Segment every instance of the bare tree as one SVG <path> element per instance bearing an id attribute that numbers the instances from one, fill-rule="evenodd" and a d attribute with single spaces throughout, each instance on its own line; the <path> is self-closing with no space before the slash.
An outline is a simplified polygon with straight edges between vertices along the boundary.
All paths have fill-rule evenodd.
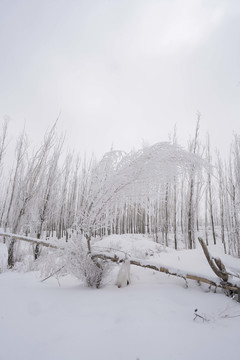
<path id="1" fill-rule="evenodd" d="M 194 206 L 193 208 L 194 200 L 194 193 L 195 183 L 196 167 L 194 163 L 190 170 L 189 187 L 189 195 L 188 208 L 187 217 L 188 241 L 188 245 L 189 249 L 190 249 L 194 248 L 195 244 L 194 233 Z M 193 154 L 196 154 L 199 146 L 199 137 L 200 117 L 200 113 L 196 116 L 198 117 L 195 131 L 195 135 L 193 140 L 190 144 L 189 149 Z"/>
<path id="2" fill-rule="evenodd" d="M 43 143 L 38 150 L 34 153 L 32 158 L 28 162 L 26 169 L 20 180 L 20 184 L 18 188 L 17 200 L 15 203 L 15 208 L 13 212 L 12 221 L 11 228 L 12 226 L 12 231 L 15 235 L 20 229 L 21 221 L 26 212 L 27 208 L 31 201 L 36 196 L 38 191 L 41 186 L 42 173 L 45 169 L 47 159 L 50 151 L 55 141 L 55 132 L 56 122 L 54 125 L 45 135 Z M 7 219 L 12 206 L 12 201 L 15 190 L 16 180 L 17 182 L 18 171 L 22 162 L 23 155 L 25 154 L 24 140 L 24 136 L 20 138 L 20 140 L 17 154 L 17 163 L 14 177 L 13 186 L 12 192 L 9 204 L 9 210 L 7 214 Z M 15 241 L 13 238 L 10 242 L 8 250 L 8 266 L 11 268 L 14 264 L 14 247 Z"/>
<path id="3" fill-rule="evenodd" d="M 210 216 L 211 222 L 212 232 L 214 243 L 215 246 L 216 244 L 216 237 L 214 220 L 213 213 L 213 204 L 212 185 L 212 169 L 211 171 L 212 164 L 210 148 L 210 143 L 209 134 L 207 137 L 207 160 L 209 165 L 208 174 L 207 172 L 208 180 L 208 185 L 209 203 Z"/>
<path id="4" fill-rule="evenodd" d="M 219 200 L 220 215 L 221 233 L 221 237 L 222 243 L 224 246 L 224 252 L 227 253 L 226 247 L 225 234 L 225 216 L 224 203 L 224 199 L 226 195 L 225 193 L 225 189 L 224 178 L 222 160 L 221 162 L 219 151 L 217 154 L 217 160 L 218 182 L 218 186 L 219 192 L 218 190 Z"/>
<path id="5" fill-rule="evenodd" d="M 44 172 L 42 172 L 42 176 L 41 187 L 42 191 L 40 196 L 38 196 L 37 206 L 38 210 L 37 209 L 38 214 L 37 227 L 37 239 L 40 239 L 42 235 L 43 227 L 47 219 L 47 215 L 48 217 L 51 204 L 51 199 L 53 195 L 53 188 L 57 181 L 57 176 L 58 174 L 57 169 L 63 143 L 63 139 L 61 139 L 54 145 L 53 153 L 50 157 L 47 164 L 46 163 L 46 168 Z M 35 248 L 34 253 L 35 260 L 39 257 L 39 244 L 37 244 Z"/>
<path id="6" fill-rule="evenodd" d="M 0 134 L 0 170 L 1 170 L 3 159 L 4 153 L 5 155 L 6 147 L 7 132 L 8 126 L 8 119 L 5 119 L 5 120 L 2 125 L 2 130 Z M 0 175 L 1 177 L 1 173 L 0 171 Z"/>

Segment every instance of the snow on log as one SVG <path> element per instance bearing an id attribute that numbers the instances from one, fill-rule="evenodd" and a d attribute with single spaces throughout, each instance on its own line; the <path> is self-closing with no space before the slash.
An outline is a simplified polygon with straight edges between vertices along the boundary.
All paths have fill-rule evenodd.
<path id="1" fill-rule="evenodd" d="M 226 282 L 219 282 L 214 279 L 214 280 L 203 277 L 201 275 L 195 274 L 184 273 L 176 269 L 171 268 L 171 269 L 156 263 L 149 262 L 144 260 L 135 259 L 131 258 L 133 259 L 129 260 L 130 264 L 133 265 L 154 270 L 157 271 L 162 272 L 168 275 L 179 277 L 186 281 L 189 280 L 193 280 L 198 282 L 205 283 L 215 288 L 221 288 L 225 290 L 231 291 L 232 293 L 239 294 L 239 287 L 230 283 Z M 124 262 L 124 259 L 115 255 L 114 256 L 106 255 L 102 253 L 100 254 L 93 254 L 92 257 L 94 259 L 98 258 L 104 260 L 108 260 L 113 262 L 120 263 Z"/>
<path id="2" fill-rule="evenodd" d="M 215 274 L 225 282 L 229 281 L 228 280 L 228 275 L 226 271 L 226 269 L 224 265 L 221 261 L 220 258 L 213 258 L 210 254 L 205 243 L 204 243 L 203 239 L 199 237 L 198 239 L 200 244 L 201 245 L 206 258 L 210 266 Z"/>
<path id="3" fill-rule="evenodd" d="M 20 240 L 28 242 L 35 244 L 38 244 L 43 246 L 48 247 L 55 249 L 59 249 L 61 248 L 57 246 L 52 244 L 49 242 L 42 240 L 21 235 L 14 234 L 10 233 L 0 232 L 0 236 L 4 237 L 8 237 L 15 240 Z"/>
<path id="4" fill-rule="evenodd" d="M 224 265 L 219 258 L 214 258 L 210 255 L 206 245 L 202 239 L 198 238 L 208 262 L 213 271 L 217 275 L 221 282 L 216 282 L 216 280 L 208 279 L 197 274 L 188 274 L 182 273 L 176 269 L 171 269 L 156 263 L 150 263 L 144 260 L 134 259 L 128 260 L 128 265 L 124 264 L 126 266 L 125 270 L 121 271 L 126 274 L 124 276 L 119 274 L 119 281 L 120 287 L 124 285 L 126 281 L 129 282 L 130 278 L 128 271 L 128 266 L 133 265 L 151 269 L 157 271 L 162 272 L 169 275 L 179 277 L 183 279 L 187 282 L 187 279 L 192 280 L 199 282 L 205 283 L 216 288 L 218 287 L 223 289 L 229 292 L 234 293 L 238 295 L 238 300 L 240 303 L 240 288 L 238 284 L 233 284 L 228 281 L 228 275 L 234 276 L 234 274 L 229 274 L 226 270 Z M 25 236 L 10 233 L 0 232 L 0 236 L 5 237 L 9 237 L 16 240 L 20 240 L 29 242 L 34 244 L 38 244 L 47 247 L 64 250 L 62 247 L 52 244 L 49 242 Z M 101 253 L 90 254 L 92 259 L 101 259 L 106 261 L 108 260 L 113 262 L 120 263 L 125 262 L 125 258 L 118 257 L 116 254 L 112 256 Z"/>

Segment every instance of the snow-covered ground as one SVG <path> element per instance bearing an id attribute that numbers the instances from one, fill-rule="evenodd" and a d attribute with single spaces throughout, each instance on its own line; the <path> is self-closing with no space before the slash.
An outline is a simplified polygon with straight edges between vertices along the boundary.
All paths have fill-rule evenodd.
<path id="1" fill-rule="evenodd" d="M 69 275 L 59 279 L 59 283 L 54 276 L 42 283 L 39 272 L 20 273 L 13 271 L 0 274 L 0 360 L 67 360 L 96 360 L 140 360 L 179 359 L 190 360 L 211 359 L 224 360 L 230 358 L 238 358 L 240 347 L 239 339 L 240 319 L 240 304 L 225 295 L 218 289 L 216 294 L 205 285 L 198 286 L 195 282 L 189 280 L 187 289 L 183 280 L 147 269 L 131 266 L 131 286 L 119 289 L 115 285 L 118 268 L 117 264 L 112 269 L 102 289 L 88 289 L 78 280 Z M 146 259 L 186 271 L 214 277 L 200 248 L 190 251 L 177 251 L 166 249 L 147 238 L 129 235 L 121 236 L 112 236 L 99 242 L 95 246 L 118 248 L 140 258 Z M 220 246 L 210 246 L 211 252 L 231 264 L 233 269 L 240 268 L 238 259 L 233 259 L 223 255 Z M 195 308 L 199 315 L 203 316 L 207 321 L 195 316 Z"/>

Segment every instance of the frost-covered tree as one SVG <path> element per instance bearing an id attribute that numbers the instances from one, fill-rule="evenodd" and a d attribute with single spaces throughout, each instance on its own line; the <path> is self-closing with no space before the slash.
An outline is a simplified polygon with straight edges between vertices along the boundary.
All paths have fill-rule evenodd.
<path id="1" fill-rule="evenodd" d="M 196 188 L 196 180 L 197 172 L 198 168 L 195 163 L 193 163 L 189 173 L 189 185 L 188 192 L 187 215 L 187 222 L 188 244 L 188 248 L 191 249 L 195 247 L 195 228 L 196 204 L 194 203 L 196 198 L 195 196 Z M 198 114 L 198 118 L 196 126 L 195 133 L 193 140 L 189 142 L 189 151 L 194 155 L 199 153 L 199 149 L 200 145 L 199 140 L 200 115 L 201 114 Z"/>
<path id="2" fill-rule="evenodd" d="M 0 176 L 2 172 L 1 170 L 3 165 L 3 158 L 5 154 L 6 150 L 7 129 L 8 129 L 8 121 L 6 118 L 2 125 L 2 128 L 0 132 Z"/>
<path id="3" fill-rule="evenodd" d="M 7 212 L 6 223 L 7 226 L 11 227 L 13 233 L 16 234 L 20 229 L 23 218 L 30 209 L 31 204 L 37 196 L 41 187 L 41 181 L 43 178 L 43 174 L 45 171 L 50 151 L 52 149 L 55 139 L 55 124 L 45 135 L 43 143 L 34 153 L 31 158 L 25 158 L 25 161 L 23 165 L 23 159 L 26 152 L 24 138 L 24 133 L 19 141 L 17 151 L 17 158 L 13 181 L 12 185 L 12 189 Z M 8 249 L 8 264 L 10 268 L 14 265 L 14 249 L 15 241 L 13 238 L 10 242 Z M 10 214 L 11 216 L 11 223 L 8 224 Z M 14 198 L 15 198 L 14 206 L 12 206 Z"/>
<path id="4" fill-rule="evenodd" d="M 2 129 L 0 131 L 0 183 L 1 189 L 4 189 L 6 186 L 6 180 L 3 175 L 4 174 L 3 167 L 4 169 L 3 162 L 4 156 L 6 151 L 7 143 L 6 145 L 7 137 L 7 131 L 8 125 L 8 121 L 7 119 L 3 122 L 2 127 Z M 7 195 L 2 191 L 0 195 L 0 228 L 2 225 L 3 215 L 5 210 Z"/>
<path id="5" fill-rule="evenodd" d="M 53 151 L 49 158 L 47 162 L 44 170 L 41 175 L 41 183 L 40 188 L 38 193 L 39 193 L 36 197 L 36 208 L 37 206 L 36 213 L 37 211 L 36 220 L 36 227 L 37 239 L 41 238 L 44 227 L 48 220 L 51 216 L 51 211 L 55 205 L 56 206 L 54 197 L 54 187 L 56 186 L 58 179 L 58 164 L 61 153 L 63 142 L 61 138 L 54 146 Z M 34 253 L 35 261 L 38 257 L 39 253 L 39 245 L 37 244 L 35 248 Z"/>
<path id="6" fill-rule="evenodd" d="M 88 241 L 88 248 L 91 252 L 91 237 L 98 232 L 104 221 L 114 216 L 113 208 L 115 204 L 120 202 L 126 204 L 127 199 L 130 199 L 133 194 L 139 199 L 157 198 L 158 194 L 162 193 L 162 184 L 171 184 L 181 171 L 192 166 L 199 167 L 200 159 L 195 155 L 185 151 L 176 144 L 164 143 L 159 143 L 152 146 L 127 154 L 114 151 L 106 154 L 100 162 L 91 167 L 88 178 L 84 187 L 85 195 L 81 196 L 82 202 L 79 214 L 80 221 L 78 225 Z M 152 213 L 149 217 L 149 222 L 152 218 Z M 166 197 L 166 187 L 164 193 Z M 150 209 L 153 209 L 151 204 Z"/>

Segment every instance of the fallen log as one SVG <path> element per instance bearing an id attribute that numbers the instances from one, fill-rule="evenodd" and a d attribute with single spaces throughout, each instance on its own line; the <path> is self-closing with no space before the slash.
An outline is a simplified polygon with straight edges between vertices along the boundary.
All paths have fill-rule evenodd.
<path id="1" fill-rule="evenodd" d="M 43 246 L 55 249 L 61 249 L 61 248 L 46 241 L 33 238 L 21 235 L 14 234 L 10 233 L 0 232 L 0 236 L 4 237 L 8 237 L 15 240 L 19 240 L 29 242 L 34 244 L 38 244 Z"/>
<path id="2" fill-rule="evenodd" d="M 207 260 L 214 273 L 225 282 L 229 281 L 228 280 L 228 275 L 226 271 L 226 269 L 224 265 L 220 259 L 213 258 L 210 254 L 206 245 L 201 237 L 198 238 L 198 239 Z"/>
<path id="3" fill-rule="evenodd" d="M 165 267 L 157 264 L 149 263 L 143 260 L 134 259 L 130 259 L 130 264 L 133 265 L 154 270 L 157 271 L 162 272 L 168 275 L 175 276 L 183 279 L 187 284 L 187 280 L 196 280 L 194 281 L 205 283 L 213 287 L 231 291 L 232 293 L 239 294 L 240 287 L 233 285 L 229 283 L 223 283 L 219 282 L 219 283 L 201 276 L 196 275 L 187 273 L 185 274 L 179 272 L 179 271 L 171 269 L 170 271 L 167 267 Z M 92 257 L 94 259 L 108 260 L 116 263 L 120 263 L 126 260 L 115 255 L 113 256 L 103 254 L 99 253 L 101 254 L 93 254 Z"/>
<path id="4" fill-rule="evenodd" d="M 222 262 L 220 258 L 215 258 L 211 256 L 206 245 L 201 237 L 198 237 L 199 242 L 202 248 L 208 262 L 210 266 L 216 275 L 222 280 L 220 284 L 223 289 L 227 291 L 227 295 L 228 294 L 234 293 L 238 295 L 238 302 L 240 302 L 240 287 L 231 283 L 228 281 L 229 275 L 234 276 L 233 274 L 228 273 L 225 266 Z"/>
<path id="5" fill-rule="evenodd" d="M 187 280 L 193 280 L 201 283 L 205 283 L 216 288 L 220 288 L 226 290 L 230 292 L 238 295 L 238 300 L 240 303 L 240 287 L 229 282 L 228 281 L 228 274 L 224 265 L 220 259 L 213 258 L 209 253 L 207 247 L 202 239 L 198 238 L 208 262 L 210 266 L 214 272 L 221 280 L 219 283 L 201 276 L 196 275 L 192 274 L 184 274 L 175 269 L 170 270 L 166 267 L 157 264 L 149 263 L 145 261 L 137 259 L 130 259 L 130 264 L 141 267 L 146 268 L 165 273 L 165 274 L 178 277 L 184 279 L 187 285 Z M 34 244 L 38 244 L 47 247 L 55 249 L 59 249 L 63 250 L 65 249 L 46 241 L 15 234 L 0 232 L 0 236 L 7 237 L 17 240 L 29 242 Z M 101 259 L 107 261 L 111 261 L 116 263 L 120 263 L 126 260 L 115 255 L 112 256 L 100 253 L 99 254 L 95 253 L 90 257 L 94 260 Z"/>

